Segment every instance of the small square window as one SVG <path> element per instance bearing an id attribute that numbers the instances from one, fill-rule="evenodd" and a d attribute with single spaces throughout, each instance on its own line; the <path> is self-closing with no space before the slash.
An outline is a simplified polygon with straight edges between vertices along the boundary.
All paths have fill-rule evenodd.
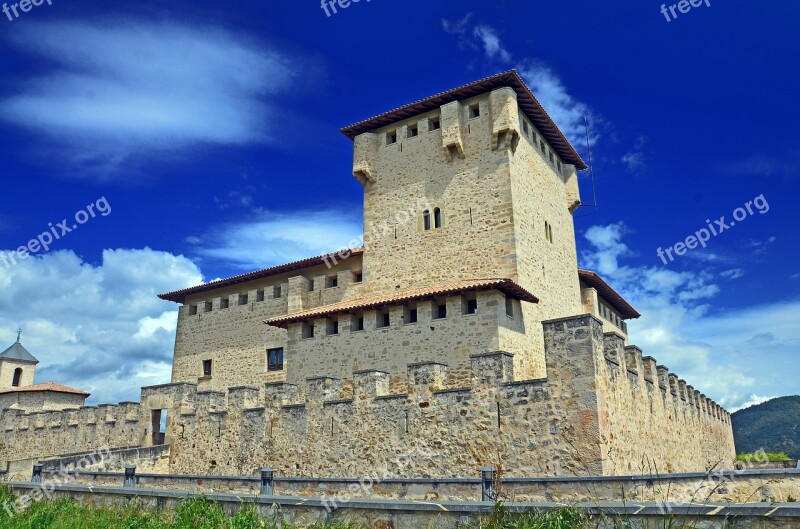
<path id="1" fill-rule="evenodd" d="M 387 145 L 391 145 L 397 143 L 397 133 L 398 132 L 394 131 L 386 134 L 386 143 Z"/>
<path id="2" fill-rule="evenodd" d="M 267 357 L 268 371 L 279 371 L 283 370 L 284 366 L 284 349 L 282 348 L 267 349 Z"/>
<path id="3" fill-rule="evenodd" d="M 469 118 L 472 119 L 480 117 L 480 108 L 479 104 L 469 105 Z"/>
<path id="4" fill-rule="evenodd" d="M 302 338 L 309 339 L 314 337 L 314 322 L 304 322 L 302 325 Z"/>
<path id="5" fill-rule="evenodd" d="M 273 299 L 278 299 L 282 297 L 282 289 L 281 285 L 275 285 L 273 288 Z"/>
<path id="6" fill-rule="evenodd" d="M 390 326 L 390 315 L 388 311 L 378 311 L 376 314 L 376 326 L 379 328 L 385 328 Z"/>
<path id="7" fill-rule="evenodd" d="M 363 314 L 355 314 L 351 316 L 351 332 L 364 331 L 364 319 Z"/>
<path id="8" fill-rule="evenodd" d="M 506 312 L 507 316 L 511 317 L 512 319 L 514 316 L 514 309 L 513 298 L 508 297 L 507 296 L 505 300 Z"/>
<path id="9" fill-rule="evenodd" d="M 428 121 L 428 127 L 429 131 L 434 131 L 440 129 L 441 125 L 440 122 L 440 118 L 436 117 L 434 118 L 430 118 Z"/>
<path id="10" fill-rule="evenodd" d="M 190 305 L 189 308 L 189 315 L 196 315 L 198 310 L 196 309 L 198 309 L 197 305 Z"/>
<path id="11" fill-rule="evenodd" d="M 334 288 L 338 286 L 338 276 L 328 276 L 330 277 L 326 277 L 326 288 Z"/>
<path id="12" fill-rule="evenodd" d="M 418 126 L 416 125 L 410 125 L 408 128 L 408 133 L 407 138 L 412 138 L 418 136 Z"/>
<path id="13" fill-rule="evenodd" d="M 220 308 L 223 309 L 227 309 L 229 306 L 229 299 L 228 297 L 224 297 L 220 299 Z"/>
<path id="14" fill-rule="evenodd" d="M 356 272 L 353 272 L 353 282 L 355 283 L 359 283 L 363 282 L 363 273 L 360 271 Z"/>
<path id="15" fill-rule="evenodd" d="M 244 305 L 248 304 L 249 296 L 248 294 L 239 294 L 238 301 L 238 305 Z"/>
<path id="16" fill-rule="evenodd" d="M 338 319 L 331 318 L 327 320 L 326 329 L 326 334 L 330 336 L 339 334 L 339 324 Z"/>
<path id="17" fill-rule="evenodd" d="M 265 291 L 262 289 L 258 289 L 256 295 L 256 301 L 259 302 L 263 302 L 265 299 Z"/>
<path id="18" fill-rule="evenodd" d="M 209 360 L 203 360 L 203 376 L 206 377 L 211 377 L 212 375 L 212 360 L 208 359 Z"/>
<path id="19" fill-rule="evenodd" d="M 204 305 L 204 312 L 210 312 L 213 310 L 213 306 L 212 302 L 205 302 Z"/>
<path id="20" fill-rule="evenodd" d="M 434 319 L 445 319 L 447 316 L 447 306 L 445 300 L 438 300 L 434 302 Z"/>
<path id="21" fill-rule="evenodd" d="M 463 314 L 466 315 L 477 314 L 477 300 L 474 294 L 473 295 L 466 297 L 463 302 Z"/>
<path id="22" fill-rule="evenodd" d="M 418 322 L 418 313 L 416 305 L 411 306 L 405 306 L 404 317 L 404 324 L 413 324 Z"/>

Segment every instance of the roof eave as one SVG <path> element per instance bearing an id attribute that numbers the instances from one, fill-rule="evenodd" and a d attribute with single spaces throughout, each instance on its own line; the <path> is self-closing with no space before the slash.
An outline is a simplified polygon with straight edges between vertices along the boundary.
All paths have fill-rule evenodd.
<path id="1" fill-rule="evenodd" d="M 549 115 L 516 70 L 512 69 L 408 104 L 340 129 L 340 132 L 351 140 L 360 134 L 433 110 L 453 101 L 463 100 L 503 86 L 508 86 L 514 89 L 518 96 L 518 103 L 525 113 L 553 147 L 557 148 L 560 157 L 580 170 L 589 168 Z"/>
<path id="2" fill-rule="evenodd" d="M 330 311 L 321 310 L 317 313 L 308 314 L 309 311 L 303 311 L 294 315 L 290 315 L 264 320 L 263 323 L 272 326 L 287 329 L 288 325 L 310 319 L 322 318 L 336 314 L 344 314 L 362 310 L 368 310 L 382 307 L 435 298 L 441 296 L 448 296 L 460 293 L 493 290 L 498 290 L 512 295 L 523 302 L 538 303 L 540 299 L 512 281 L 507 283 L 499 283 L 428 293 L 373 302 L 358 306 L 337 308 Z"/>

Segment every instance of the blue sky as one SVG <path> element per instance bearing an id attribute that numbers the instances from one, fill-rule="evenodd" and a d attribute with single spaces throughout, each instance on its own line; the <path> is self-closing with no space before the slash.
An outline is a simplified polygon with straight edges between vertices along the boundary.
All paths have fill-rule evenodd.
<path id="1" fill-rule="evenodd" d="M 361 186 L 351 175 L 351 144 L 337 129 L 405 103 L 514 67 L 586 159 L 583 116 L 590 120 L 598 208 L 581 208 L 575 215 L 581 265 L 597 270 L 625 295 L 644 316 L 630 325 L 632 341 L 730 410 L 774 396 L 800 393 L 796 375 L 800 345 L 800 275 L 796 205 L 800 153 L 796 22 L 800 16 L 800 4 L 711 0 L 667 23 L 658 0 L 621 3 L 599 2 L 362 0 L 327 16 L 316 0 L 285 2 L 137 2 L 129 5 L 85 0 L 53 0 L 10 20 L 0 13 L 0 167 L 5 191 L 0 216 L 0 250 L 11 251 L 68 218 L 104 197 L 108 207 L 27 260 L 0 270 L 0 341 L 13 342 L 18 325 L 24 328 L 23 342 L 41 361 L 38 382 L 53 379 L 92 391 L 94 403 L 138 398 L 139 386 L 169 381 L 176 306 L 156 299 L 157 293 L 333 250 L 361 233 Z M 656 254 L 725 215 L 728 224 L 735 209 L 758 197 L 762 207 L 709 241 L 665 266 Z M 586 171 L 580 176 L 584 202 L 591 202 L 591 182 Z"/>

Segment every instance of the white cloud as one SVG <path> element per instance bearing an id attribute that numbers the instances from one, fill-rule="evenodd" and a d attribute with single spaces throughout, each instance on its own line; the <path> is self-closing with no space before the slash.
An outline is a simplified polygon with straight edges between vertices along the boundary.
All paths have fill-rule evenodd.
<path id="1" fill-rule="evenodd" d="M 736 408 L 728 411 L 733 412 L 763 403 L 778 397 L 778 395 L 768 396 L 757 396 L 759 395 L 749 395 L 749 399 L 743 402 Z"/>
<path id="2" fill-rule="evenodd" d="M 194 27 L 178 22 L 155 22 L 130 19 L 121 21 L 85 22 L 54 22 L 24 26 L 7 37 L 22 53 L 36 54 L 52 64 L 47 73 L 25 78 L 0 102 L 1 118 L 50 139 L 59 161 L 65 157 L 78 166 L 106 171 L 113 170 L 136 153 L 143 158 L 155 151 L 172 154 L 177 149 L 206 144 L 237 145 L 268 141 L 272 134 L 267 125 L 279 111 L 268 100 L 289 87 L 297 66 L 284 54 L 249 42 L 244 37 L 209 27 Z"/>
<path id="3" fill-rule="evenodd" d="M 796 361 L 796 352 L 800 347 L 800 329 L 795 322 L 800 310 L 800 301 L 777 301 L 753 306 L 728 309 L 714 305 L 713 300 L 722 288 L 713 282 L 720 274 L 704 267 L 696 271 L 678 271 L 660 266 L 629 266 L 623 262 L 631 253 L 624 241 L 627 229 L 622 223 L 605 226 L 593 226 L 584 234 L 591 247 L 580 256 L 584 266 L 597 271 L 643 315 L 640 319 L 628 321 L 631 343 L 636 344 L 696 388 L 730 410 L 736 409 L 751 401 L 754 395 L 797 394 L 797 378 L 790 372 L 775 369 L 775 365 L 790 365 Z M 727 271 L 731 277 L 744 273 L 744 269 Z"/>
<path id="4" fill-rule="evenodd" d="M 140 386 L 169 382 L 177 316 L 176 305 L 158 299 L 156 294 L 198 284 L 202 279 L 199 269 L 186 258 L 148 249 L 136 250 L 104 250 L 101 264 L 95 266 L 84 261 L 71 251 L 58 251 L 28 259 L 9 269 L 0 268 L 0 348 L 10 345 L 16 337 L 16 328 L 23 327 L 22 343 L 40 360 L 36 374 L 36 382 L 55 381 L 92 392 L 91 401 L 97 403 L 139 399 Z"/>
<path id="5" fill-rule="evenodd" d="M 198 243 L 195 253 L 203 258 L 219 261 L 247 270 L 253 270 L 294 261 L 338 250 L 349 246 L 362 235 L 362 221 L 360 212 L 345 210 L 297 212 L 288 213 L 264 211 L 256 211 L 245 221 L 223 225 L 206 234 L 192 237 L 192 241 Z"/>

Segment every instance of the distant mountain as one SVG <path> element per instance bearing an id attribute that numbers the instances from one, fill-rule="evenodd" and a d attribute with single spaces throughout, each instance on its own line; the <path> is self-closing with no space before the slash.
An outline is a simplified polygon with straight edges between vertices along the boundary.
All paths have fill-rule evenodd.
<path id="1" fill-rule="evenodd" d="M 800 459 L 800 396 L 787 396 L 773 399 L 763 403 L 740 410 L 732 414 L 732 424 L 737 453 L 750 453 L 762 448 L 766 451 L 778 453 L 784 452 L 794 459 Z"/>

